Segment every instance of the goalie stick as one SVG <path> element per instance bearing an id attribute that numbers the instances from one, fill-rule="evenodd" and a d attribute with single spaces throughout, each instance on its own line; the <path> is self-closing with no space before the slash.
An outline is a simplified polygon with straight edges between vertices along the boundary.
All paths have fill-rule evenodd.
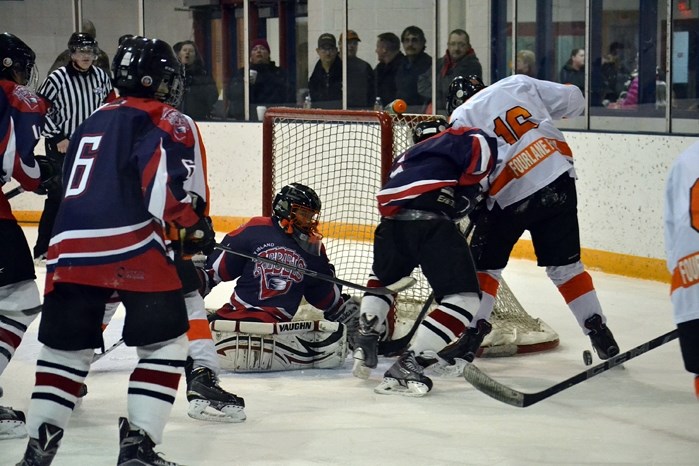
<path id="1" fill-rule="evenodd" d="M 527 407 L 589 379 L 651 350 L 670 342 L 678 337 L 678 332 L 676 329 L 663 335 L 659 336 L 624 353 L 619 354 L 595 366 L 541 391 L 529 393 L 519 391 L 509 387 L 493 379 L 472 364 L 466 366 L 463 373 L 464 378 L 480 391 L 493 398 L 507 404 L 517 407 Z"/>
<path id="2" fill-rule="evenodd" d="M 280 262 L 274 260 L 259 256 L 252 255 L 236 251 L 226 246 L 220 244 L 216 244 L 215 248 L 225 252 L 247 258 L 251 260 L 283 268 L 300 273 L 315 278 L 362 291 L 382 295 L 387 295 L 401 292 L 409 288 L 415 284 L 416 280 L 412 277 L 404 277 L 394 283 L 380 287 L 369 287 L 357 284 L 328 275 L 304 268 Z"/>

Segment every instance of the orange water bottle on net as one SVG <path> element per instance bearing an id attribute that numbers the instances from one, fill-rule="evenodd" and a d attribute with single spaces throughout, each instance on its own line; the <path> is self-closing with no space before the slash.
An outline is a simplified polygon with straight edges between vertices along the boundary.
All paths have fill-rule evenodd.
<path id="1" fill-rule="evenodd" d="M 400 115 L 406 112 L 407 108 L 407 103 L 402 99 L 396 99 L 384 107 L 384 111 L 391 114 Z"/>

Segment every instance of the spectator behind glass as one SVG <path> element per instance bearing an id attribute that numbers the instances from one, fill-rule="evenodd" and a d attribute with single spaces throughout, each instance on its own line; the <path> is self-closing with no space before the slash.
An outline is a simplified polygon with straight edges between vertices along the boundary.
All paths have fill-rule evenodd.
<path id="1" fill-rule="evenodd" d="M 271 106 L 270 104 L 284 104 L 293 100 L 286 72 L 275 64 L 270 58 L 270 48 L 268 42 L 264 39 L 254 39 L 251 44 L 249 64 L 250 73 L 249 80 L 250 108 L 250 120 L 257 121 L 257 113 L 255 109 L 258 105 Z M 228 117 L 240 120 L 244 119 L 244 67 L 241 67 L 232 78 L 227 89 Z"/>
<path id="2" fill-rule="evenodd" d="M 569 59 L 559 72 L 559 81 L 564 84 L 571 84 L 577 86 L 584 94 L 585 74 L 585 50 L 581 48 L 576 48 L 571 51 Z"/>
<path id="3" fill-rule="evenodd" d="M 375 82 L 373 69 L 369 63 L 357 57 L 358 45 L 361 40 L 356 32 L 352 30 L 348 30 L 347 47 L 347 76 L 348 90 L 347 94 L 348 108 L 368 108 L 373 105 L 375 97 Z M 340 50 L 340 54 L 342 54 L 342 41 L 343 37 L 340 33 L 338 45 Z"/>
<path id="4" fill-rule="evenodd" d="M 377 57 L 379 62 L 374 70 L 376 78 L 376 96 L 382 100 L 384 106 L 396 99 L 397 95 L 397 75 L 402 63 L 404 56 L 400 50 L 400 39 L 394 34 L 390 32 L 386 32 L 378 35 L 376 50 Z"/>
<path id="5" fill-rule="evenodd" d="M 536 58 L 535 53 L 529 50 L 520 50 L 516 55 L 515 74 L 523 74 L 535 78 L 537 77 L 537 73 Z"/>
<path id="6" fill-rule="evenodd" d="M 455 29 L 449 35 L 448 48 L 444 56 L 437 61 L 437 84 L 436 88 L 437 100 L 436 113 L 446 115 L 446 102 L 449 86 L 454 77 L 474 75 L 482 77 L 482 67 L 471 45 L 468 33 L 462 29 Z M 418 92 L 427 99 L 431 101 L 432 91 L 432 70 L 428 70 L 419 77 L 418 84 Z"/>
<path id="7" fill-rule="evenodd" d="M 193 41 L 187 40 L 176 43 L 173 48 L 180 62 L 184 65 L 185 71 L 185 93 L 181 103 L 178 109 L 192 118 L 196 120 L 205 120 L 210 119 L 210 115 L 213 107 L 218 99 L 218 90 L 216 84 L 213 79 L 206 70 L 204 63 Z"/>
<path id="8" fill-rule="evenodd" d="M 102 50 L 98 48 L 97 58 L 94 62 L 94 65 L 102 69 L 111 77 L 111 64 L 108 55 Z M 71 61 L 71 52 L 67 49 L 58 55 L 48 72 L 49 74 L 60 67 L 69 64 Z M 88 34 L 96 40 L 96 29 L 91 20 L 83 19 L 80 32 L 84 32 Z"/>
<path id="9" fill-rule="evenodd" d="M 621 92 L 626 88 L 626 84 L 630 78 L 630 70 L 627 66 L 624 59 L 625 51 L 625 45 L 619 42 L 612 42 L 609 47 L 609 54 L 602 58 L 601 70 L 603 82 L 603 105 L 607 101 L 613 102 L 617 100 Z"/>
<path id="10" fill-rule="evenodd" d="M 309 87 L 311 103 L 314 108 L 338 109 L 342 107 L 342 63 L 338 55 L 335 36 L 329 33 L 322 33 L 318 39 L 318 45 L 316 49 L 319 58 L 309 79 Z"/>
<path id="11" fill-rule="evenodd" d="M 423 113 L 424 107 L 428 100 L 419 94 L 418 89 L 418 82 L 419 76 L 426 72 L 431 71 L 432 57 L 425 52 L 426 44 L 426 39 L 423 30 L 416 26 L 410 26 L 405 28 L 401 35 L 401 40 L 405 56 L 401 63 L 396 77 L 397 97 L 405 100 L 408 105 L 408 112 L 413 113 Z"/>

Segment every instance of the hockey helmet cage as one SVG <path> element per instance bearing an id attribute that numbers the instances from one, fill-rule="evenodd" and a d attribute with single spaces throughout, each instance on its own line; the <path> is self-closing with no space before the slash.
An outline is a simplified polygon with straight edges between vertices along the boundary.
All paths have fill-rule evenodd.
<path id="1" fill-rule="evenodd" d="M 95 38 L 90 34 L 83 32 L 76 32 L 71 35 L 68 42 L 68 48 L 71 55 L 78 52 L 92 53 L 96 58 L 99 52 L 98 44 Z"/>
<path id="2" fill-rule="evenodd" d="M 413 142 L 416 144 L 423 141 L 444 131 L 447 129 L 448 125 L 447 121 L 442 118 L 438 118 L 431 120 L 420 121 L 413 129 Z"/>
<path id="3" fill-rule="evenodd" d="M 33 50 L 18 37 L 8 32 L 0 33 L 0 78 L 10 80 L 22 85 L 35 89 L 38 82 L 38 71 L 35 65 L 36 56 Z"/>
<path id="4" fill-rule="evenodd" d="M 446 105 L 448 114 L 451 115 L 455 109 L 465 102 L 478 92 L 486 87 L 480 77 L 476 75 L 469 75 L 465 77 L 457 76 L 450 83 Z"/>
<path id="5" fill-rule="evenodd" d="M 114 87 L 118 89 L 121 96 L 129 96 L 153 98 L 177 108 L 182 97 L 184 90 L 184 83 L 182 67 L 169 44 L 161 40 L 136 36 L 124 40 L 117 50 L 112 63 L 112 70 Z"/>
<path id="6" fill-rule="evenodd" d="M 279 225 L 287 234 L 291 234 L 299 245 L 306 251 L 319 256 L 322 236 L 317 230 L 321 205 L 320 199 L 313 189 L 300 183 L 292 183 L 283 187 L 275 197 L 273 203 L 273 215 Z"/>

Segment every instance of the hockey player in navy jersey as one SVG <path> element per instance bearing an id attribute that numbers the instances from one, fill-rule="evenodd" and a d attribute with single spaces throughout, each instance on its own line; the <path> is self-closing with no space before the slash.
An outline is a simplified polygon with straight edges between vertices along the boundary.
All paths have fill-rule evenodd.
<path id="1" fill-rule="evenodd" d="M 490 185 L 486 205 L 475 224 L 471 246 L 483 295 L 477 317 L 488 321 L 493 310 L 501 276 L 514 245 L 526 229 L 530 232 L 538 265 L 546 268 L 547 275 L 558 289 L 582 330 L 590 339 L 593 348 L 601 359 L 607 359 L 619 353 L 619 347 L 609 328 L 591 278 L 584 268 L 581 257 L 573 154 L 562 133 L 553 125 L 555 120 L 583 115 L 585 101 L 580 89 L 574 86 L 545 81 L 518 74 L 503 79 L 486 88 L 478 76 L 458 77 L 452 81 L 447 105 L 451 112 L 451 125 L 456 128 L 478 127 L 497 140 L 497 165 L 489 177 Z M 442 356 L 449 362 L 456 357 L 473 360 L 470 336 L 468 332 L 442 352 Z"/>
<path id="2" fill-rule="evenodd" d="M 415 144 L 394 161 L 388 180 L 377 195 L 381 221 L 375 232 L 372 274 L 367 286 L 379 286 L 409 275 L 419 264 L 433 291 L 438 306 L 425 317 L 408 348 L 385 374 L 383 380 L 375 389 L 376 393 L 422 396 L 431 390 L 432 382 L 423 372 L 423 366 L 436 360 L 436 353 L 457 337 L 469 326 L 479 305 L 480 291 L 468 244 L 454 220 L 466 215 L 483 188 L 495 161 L 496 141 L 479 130 L 471 128 L 447 128 L 444 119 L 419 123 L 414 132 Z M 377 366 L 378 342 L 394 297 L 366 293 L 362 299 L 353 375 L 368 379 L 371 369 Z"/>
<path id="3" fill-rule="evenodd" d="M 47 109 L 45 102 L 26 86 L 36 74 L 35 64 L 35 53 L 22 40 L 10 33 L 1 33 L 0 38 L 0 160 L 0 186 L 15 179 L 26 192 L 36 190 L 40 184 L 40 169 L 34 158 L 33 151 L 39 139 L 39 130 L 42 126 Z M 12 213 L 11 207 L 5 195 L 0 193 L 0 235 L 2 242 L 0 249 L 0 375 L 4 372 L 29 326 L 37 316 L 41 308 L 40 297 L 30 251 L 24 234 Z M 0 406 L 0 439 L 26 436 L 23 412 Z"/>
<path id="4" fill-rule="evenodd" d="M 303 299 L 316 308 L 324 312 L 325 319 L 344 324 L 350 340 L 356 332 L 358 305 L 347 295 L 342 295 L 339 287 L 333 283 L 281 267 L 253 261 L 247 258 L 217 250 L 207 260 L 206 280 L 208 289 L 222 282 L 237 280 L 233 293 L 228 301 L 209 318 L 274 324 L 292 321 Z M 255 217 L 245 224 L 226 235 L 222 242 L 223 246 L 250 256 L 258 256 L 334 277 L 334 268 L 330 262 L 322 242 L 322 236 L 318 231 L 318 219 L 321 208 L 321 200 L 312 188 L 298 183 L 291 183 L 280 190 L 273 202 L 273 213 L 271 217 Z"/>
<path id="5" fill-rule="evenodd" d="M 166 236 L 176 240 L 183 254 L 210 253 L 215 243 L 214 233 L 206 219 L 197 214 L 184 187 L 193 170 L 195 136 L 185 117 L 174 108 L 182 88 L 181 67 L 170 46 L 161 40 L 136 37 L 122 43 L 113 60 L 114 83 L 121 97 L 102 107 L 81 124 L 72 137 L 63 170 L 64 193 L 49 248 L 44 303 L 38 338 L 43 345 L 38 358 L 36 380 L 27 420 L 30 439 L 21 465 L 49 465 L 55 456 L 96 348 L 103 345 L 101 327 L 106 302 L 115 290 L 126 309 L 123 336 L 126 345 L 136 346 L 139 360 L 130 377 L 127 397 L 128 417 L 119 418 L 120 451 L 117 464 L 172 465 L 152 449 L 160 441 L 174 401 L 187 352 L 187 312 L 178 273 L 166 247 Z"/>

